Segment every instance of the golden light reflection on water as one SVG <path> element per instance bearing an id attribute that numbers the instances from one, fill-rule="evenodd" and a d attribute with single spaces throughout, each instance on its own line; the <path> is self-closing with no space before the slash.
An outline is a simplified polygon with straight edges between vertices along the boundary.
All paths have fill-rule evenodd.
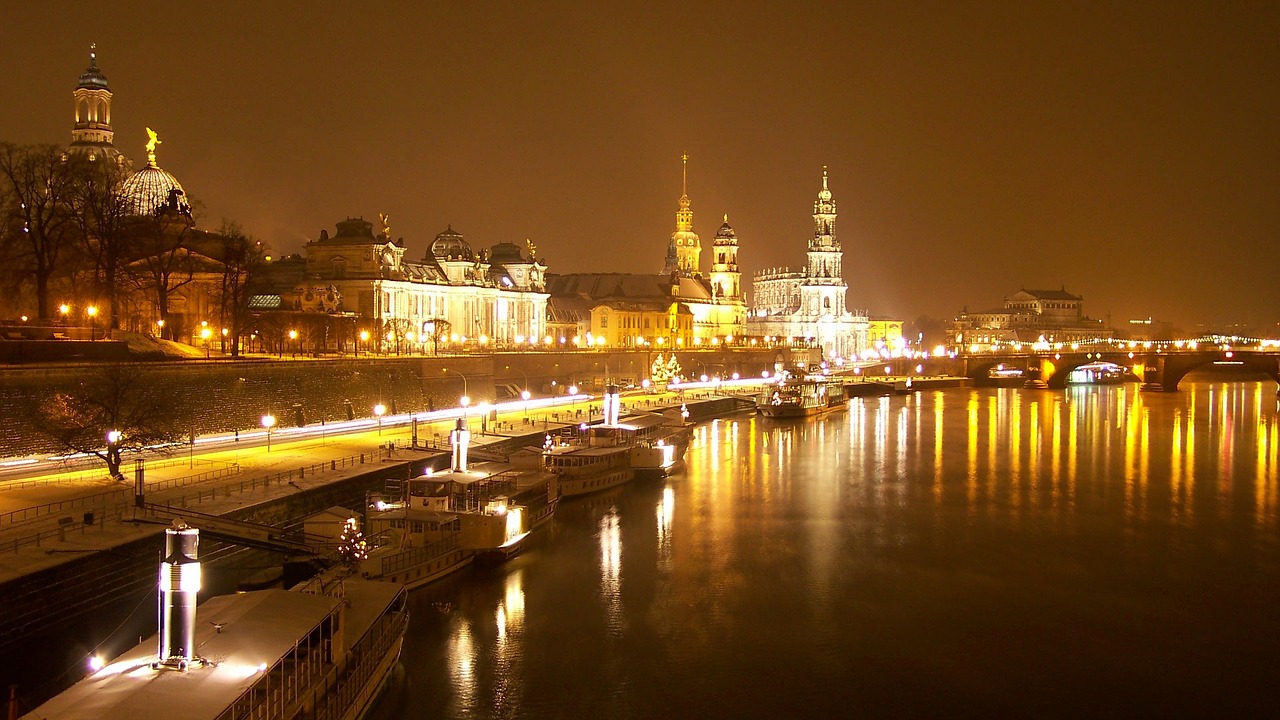
<path id="1" fill-rule="evenodd" d="M 616 633 L 622 628 L 621 588 L 622 548 L 620 521 L 618 514 L 612 509 L 601 517 L 598 528 L 601 578 L 600 593 L 604 601 L 609 628 Z"/>
<path id="2" fill-rule="evenodd" d="M 969 392 L 969 398 L 967 403 L 968 419 L 968 451 L 967 487 L 966 497 L 971 515 L 976 509 L 978 473 L 977 468 L 978 457 L 979 407 L 978 392 Z"/>
<path id="3" fill-rule="evenodd" d="M 1228 518 L 1237 512 L 1234 495 L 1247 490 L 1251 512 L 1259 522 L 1274 524 L 1280 511 L 1280 489 L 1276 478 L 1280 449 L 1280 409 L 1272 399 L 1270 385 L 1186 381 L 1180 393 L 1142 393 L 1130 385 L 1070 388 L 1066 391 L 970 390 L 959 393 L 925 393 L 904 399 L 854 400 L 845 423 L 850 437 L 838 446 L 851 449 L 851 464 L 888 477 L 913 475 L 927 484 L 933 504 L 945 503 L 949 491 L 960 491 L 969 516 L 1006 514 L 1015 523 L 1051 510 L 1065 529 L 1081 522 L 1081 501 L 1094 510 L 1114 507 L 1129 525 L 1169 519 L 1176 524 L 1196 524 L 1200 512 L 1211 511 L 1215 518 Z M 912 494 L 872 485 L 867 491 L 876 502 L 903 501 Z M 828 443 L 841 425 L 833 423 L 804 437 L 804 442 Z"/>
<path id="4" fill-rule="evenodd" d="M 474 702 L 477 696 L 476 677 L 476 650 L 472 635 L 472 629 L 469 623 L 464 619 L 459 621 L 449 646 L 448 661 L 451 683 L 458 697 L 459 703 L 465 706 Z"/>
<path id="5" fill-rule="evenodd" d="M 667 485 L 663 490 L 661 497 L 656 506 L 657 550 L 660 565 L 666 566 L 671 561 L 672 536 L 672 526 L 675 510 L 675 492 L 673 486 Z"/>

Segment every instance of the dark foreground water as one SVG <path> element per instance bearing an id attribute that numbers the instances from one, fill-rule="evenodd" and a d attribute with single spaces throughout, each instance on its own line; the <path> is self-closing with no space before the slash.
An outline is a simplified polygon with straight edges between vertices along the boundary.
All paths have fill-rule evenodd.
<path id="1" fill-rule="evenodd" d="M 1139 394 L 1133 385 L 1051 391 L 958 390 L 852 401 L 849 411 L 815 421 L 782 423 L 741 416 L 699 426 L 683 476 L 562 504 L 553 523 L 524 555 L 499 568 L 468 573 L 416 592 L 402 669 L 377 711 L 384 718 L 675 718 L 1114 716 L 1275 717 L 1280 699 L 1280 543 L 1278 539 L 1280 426 L 1274 383 L 1184 382 L 1181 394 Z"/>

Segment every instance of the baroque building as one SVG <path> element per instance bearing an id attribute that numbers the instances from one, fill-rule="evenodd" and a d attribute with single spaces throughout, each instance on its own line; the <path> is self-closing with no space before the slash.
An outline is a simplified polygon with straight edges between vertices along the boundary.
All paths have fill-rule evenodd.
<path id="1" fill-rule="evenodd" d="M 845 304 L 847 286 L 842 275 L 842 248 L 835 231 L 836 205 L 829 187 L 827 171 L 824 166 L 821 189 L 813 206 L 814 236 L 809 240 L 806 265 L 802 269 L 776 268 L 757 272 L 753 279 L 752 305 L 746 321 L 748 335 L 775 342 L 813 343 L 821 346 L 825 358 L 853 358 L 867 349 L 870 322 L 866 311 L 849 311 Z"/>
<path id="2" fill-rule="evenodd" d="M 434 350 L 433 343 L 506 347 L 547 343 L 545 264 L 536 256 L 536 245 L 526 242 L 527 255 L 513 243 L 502 243 L 477 251 L 451 226 L 437 235 L 420 259 L 409 259 L 403 238 L 393 240 L 385 214 L 380 231 L 375 235 L 373 224 L 359 217 L 337 222 L 334 236 L 324 230 L 305 246 L 305 272 L 302 286 L 295 286 L 293 296 L 335 297 L 329 310 L 354 314 L 359 324 L 372 330 L 378 344 L 409 345 L 412 350 Z"/>
<path id="3" fill-rule="evenodd" d="M 1083 311 L 1083 298 L 1067 292 L 1064 287 L 1059 290 L 1022 289 L 1005 299 L 1003 307 L 972 313 L 966 308 L 954 319 L 948 335 L 948 344 L 954 347 L 994 345 L 1000 343 L 1065 343 L 1082 342 L 1113 337 L 1113 331 L 1103 325 L 1102 321 L 1087 317 Z"/>
<path id="4" fill-rule="evenodd" d="M 746 331 L 746 304 L 743 297 L 737 260 L 738 238 L 726 215 L 714 238 L 710 273 L 704 274 L 701 268 L 702 241 L 694 229 L 694 216 L 687 188 L 687 154 L 682 157 L 682 190 L 675 217 L 675 230 L 670 237 L 662 270 L 656 274 L 628 273 L 587 273 L 550 276 L 549 280 L 551 322 L 567 340 L 576 336 L 580 346 L 640 347 L 645 346 L 692 348 L 738 342 Z"/>

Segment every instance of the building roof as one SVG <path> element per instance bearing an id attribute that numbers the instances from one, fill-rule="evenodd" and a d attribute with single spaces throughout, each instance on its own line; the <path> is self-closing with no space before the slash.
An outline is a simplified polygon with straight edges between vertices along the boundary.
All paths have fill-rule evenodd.
<path id="1" fill-rule="evenodd" d="M 449 224 L 446 230 L 438 234 L 428 250 L 429 257 L 433 257 L 438 261 L 442 260 L 451 261 L 474 261 L 475 257 L 473 250 L 460 233 L 455 232 Z"/>
<path id="2" fill-rule="evenodd" d="M 96 51 L 91 50 L 90 55 L 90 65 L 79 77 L 77 87 L 80 88 L 109 90 L 107 79 L 96 64 Z"/>
<path id="3" fill-rule="evenodd" d="M 138 216 L 149 216 L 167 208 L 185 212 L 189 211 L 184 189 L 176 177 L 154 164 L 149 162 L 147 166 L 130 176 L 123 185 L 122 190 L 128 214 Z"/>
<path id="4" fill-rule="evenodd" d="M 1018 294 L 1024 294 L 1042 300 L 1064 300 L 1083 301 L 1082 297 L 1074 295 L 1065 291 L 1065 289 L 1057 290 L 1045 290 L 1025 289 L 1020 290 Z"/>
<path id="5" fill-rule="evenodd" d="M 663 274 L 597 273 L 548 275 L 547 286 L 552 296 L 571 296 L 586 297 L 595 300 L 661 300 L 667 303 L 674 301 L 708 302 L 712 297 L 709 282 L 701 278 L 675 277 Z"/>

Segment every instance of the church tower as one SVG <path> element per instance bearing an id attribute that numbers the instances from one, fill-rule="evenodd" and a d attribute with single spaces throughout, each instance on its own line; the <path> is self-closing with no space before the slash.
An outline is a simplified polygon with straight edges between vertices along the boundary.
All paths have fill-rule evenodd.
<path id="1" fill-rule="evenodd" d="M 693 216 L 690 199 L 687 194 L 687 166 L 688 154 L 682 157 L 682 195 L 679 201 L 679 208 L 676 214 L 676 231 L 672 234 L 668 254 L 671 255 L 671 248 L 674 248 L 678 272 L 685 277 L 699 277 L 700 250 L 700 237 L 692 231 Z"/>
<path id="2" fill-rule="evenodd" d="M 741 298 L 740 277 L 737 261 L 738 242 L 734 230 L 730 225 L 726 213 L 723 223 L 717 232 L 713 242 L 713 261 L 711 269 L 710 278 L 716 297 L 728 300 L 737 300 Z"/>
<path id="3" fill-rule="evenodd" d="M 85 156 L 90 160 L 107 159 L 121 164 L 125 160 L 113 144 L 114 133 L 111 124 L 111 109 L 112 95 L 105 76 L 98 67 L 96 60 L 96 45 L 91 46 L 89 67 L 80 75 L 77 86 L 73 93 L 75 113 L 75 123 L 72 133 L 72 140 L 67 153 Z"/>
<path id="4" fill-rule="evenodd" d="M 836 207 L 828 186 L 827 168 L 823 166 L 822 187 L 814 204 L 813 216 L 815 228 L 814 237 L 810 240 L 807 258 L 806 277 L 802 294 L 808 296 L 803 299 L 808 314 L 841 316 L 845 311 L 845 292 L 847 287 L 841 275 L 842 250 L 835 233 Z"/>

